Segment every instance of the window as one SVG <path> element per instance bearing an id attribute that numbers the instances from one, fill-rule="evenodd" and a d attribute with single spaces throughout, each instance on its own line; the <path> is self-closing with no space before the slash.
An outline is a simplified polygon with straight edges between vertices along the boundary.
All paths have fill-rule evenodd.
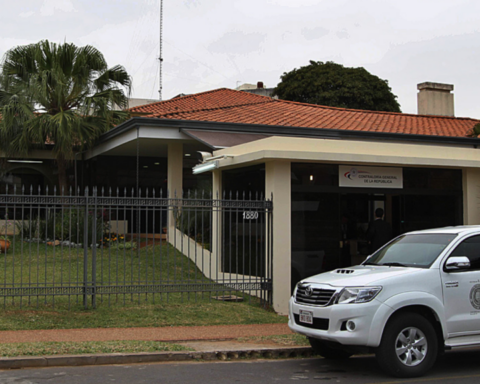
<path id="1" fill-rule="evenodd" d="M 471 266 L 468 270 L 480 270 L 480 236 L 476 235 L 466 239 L 462 243 L 458 245 L 450 255 L 450 257 L 455 256 L 466 256 L 470 260 Z"/>
<path id="2" fill-rule="evenodd" d="M 380 250 L 373 254 L 371 258 L 367 259 L 366 265 L 378 265 L 399 264 L 410 267 L 425 268 L 429 268 L 441 253 L 456 236 L 455 234 L 412 234 L 399 237 Z"/>

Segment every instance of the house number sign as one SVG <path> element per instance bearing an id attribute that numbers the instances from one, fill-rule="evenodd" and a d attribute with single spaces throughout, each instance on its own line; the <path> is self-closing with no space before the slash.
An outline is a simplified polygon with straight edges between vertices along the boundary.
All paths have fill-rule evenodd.
<path id="1" fill-rule="evenodd" d="M 244 211 L 243 214 L 243 219 L 246 220 L 257 220 L 259 215 L 257 211 Z"/>

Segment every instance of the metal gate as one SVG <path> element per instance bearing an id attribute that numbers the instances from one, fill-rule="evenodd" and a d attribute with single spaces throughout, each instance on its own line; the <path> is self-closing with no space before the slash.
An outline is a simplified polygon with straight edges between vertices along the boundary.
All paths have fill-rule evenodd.
<path id="1" fill-rule="evenodd" d="M 154 302 L 158 300 L 258 300 L 266 306 L 272 299 L 272 202 L 260 195 L 231 194 L 219 197 L 206 193 L 190 193 L 185 196 L 172 196 L 153 190 L 138 191 L 90 189 L 62 194 L 47 189 L 43 194 L 30 188 L 29 192 L 13 190 L 0 196 L 0 287 L 0 298 L 4 305 L 31 306 L 82 303 L 85 308 L 103 303 L 135 301 Z"/>

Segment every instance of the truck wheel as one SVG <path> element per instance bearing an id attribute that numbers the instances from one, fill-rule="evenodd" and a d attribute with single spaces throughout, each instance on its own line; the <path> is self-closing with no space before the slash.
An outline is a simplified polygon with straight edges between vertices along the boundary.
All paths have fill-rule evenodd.
<path id="1" fill-rule="evenodd" d="M 424 317 L 416 313 L 403 313 L 392 318 L 387 324 L 384 331 L 380 345 L 376 351 L 376 357 L 378 362 L 382 369 L 393 376 L 405 378 L 410 377 L 417 377 L 423 375 L 432 367 L 436 360 L 438 351 L 438 339 L 433 325 Z"/>
<path id="2" fill-rule="evenodd" d="M 337 360 L 350 358 L 349 357 L 353 354 L 344 350 L 330 347 L 321 341 L 313 338 L 309 338 L 310 346 L 311 344 L 313 351 L 314 349 L 315 354 L 319 355 L 327 359 L 333 359 Z"/>

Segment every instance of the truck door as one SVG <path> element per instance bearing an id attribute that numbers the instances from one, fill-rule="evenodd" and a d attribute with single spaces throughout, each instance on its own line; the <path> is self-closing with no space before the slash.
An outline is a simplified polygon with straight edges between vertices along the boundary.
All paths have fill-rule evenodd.
<path id="1" fill-rule="evenodd" d="M 447 329 L 450 336 L 465 334 L 471 334 L 480 333 L 480 235 L 475 235 L 463 240 L 451 253 L 441 267 L 442 282 L 444 295 L 444 302 L 447 325 Z M 455 256 L 466 256 L 470 261 L 470 268 L 455 271 L 445 271 L 445 265 L 449 258 Z"/>

